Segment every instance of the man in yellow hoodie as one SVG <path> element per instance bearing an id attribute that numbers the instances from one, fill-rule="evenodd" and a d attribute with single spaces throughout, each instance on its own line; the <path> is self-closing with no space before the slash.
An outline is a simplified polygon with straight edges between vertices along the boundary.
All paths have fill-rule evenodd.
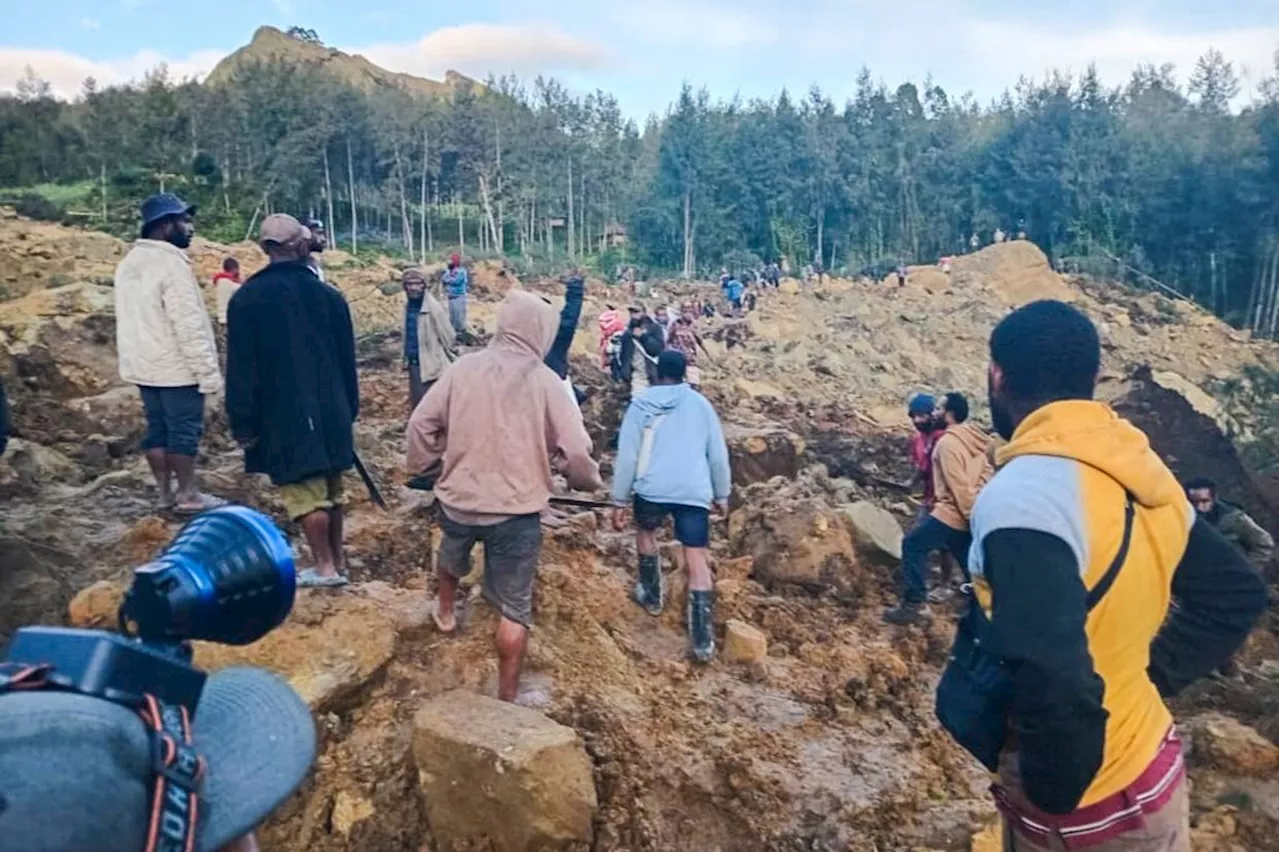
<path id="1" fill-rule="evenodd" d="M 969 518 L 979 491 L 991 479 L 992 467 L 989 457 L 987 435 L 968 421 L 969 409 L 967 399 L 957 391 L 943 396 L 934 413 L 935 422 L 945 430 L 934 444 L 931 463 L 935 499 L 931 512 L 907 533 L 903 541 L 902 582 L 899 606 L 886 612 L 883 619 L 890 624 L 908 625 L 920 622 L 930 615 L 926 600 L 928 561 L 931 552 L 950 551 L 967 576 L 966 562 L 970 545 Z"/>
<path id="2" fill-rule="evenodd" d="M 1214 669 L 1241 644 L 1267 600 L 1262 579 L 1209 522 L 1197 518 L 1178 481 L 1151 448 L 1145 435 L 1092 397 L 1101 358 L 1097 333 L 1087 316 L 1062 302 L 1040 301 L 1013 312 L 996 327 L 990 341 L 989 391 L 994 426 L 1009 443 L 998 452 L 999 471 L 978 497 L 971 519 L 973 542 L 969 560 L 978 604 L 990 625 L 983 651 L 999 659 L 1010 684 L 1007 702 L 984 705 L 1005 715 L 995 799 L 1006 820 L 1005 850 L 1189 850 L 1188 802 L 1181 746 L 1164 699 Z"/>

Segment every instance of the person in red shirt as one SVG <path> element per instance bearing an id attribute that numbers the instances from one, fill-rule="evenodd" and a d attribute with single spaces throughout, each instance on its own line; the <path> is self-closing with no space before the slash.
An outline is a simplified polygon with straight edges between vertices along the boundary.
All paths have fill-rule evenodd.
<path id="1" fill-rule="evenodd" d="M 911 437 L 910 448 L 911 462 L 917 473 L 916 483 L 923 483 L 924 498 L 919 511 L 919 519 L 928 515 L 934 506 L 935 498 L 932 470 L 932 456 L 934 447 L 938 439 L 945 431 L 945 425 L 938 422 L 934 415 L 935 400 L 930 394 L 916 394 L 908 403 L 908 414 L 917 431 Z M 950 553 L 941 552 L 939 586 L 929 593 L 930 603 L 939 603 L 951 595 L 950 584 L 955 572 L 955 562 Z"/>
<path id="2" fill-rule="evenodd" d="M 224 259 L 221 270 L 213 276 L 212 282 L 215 294 L 219 322 L 225 327 L 227 320 L 227 309 L 231 298 L 239 287 L 241 283 L 240 267 L 236 258 L 228 256 Z"/>

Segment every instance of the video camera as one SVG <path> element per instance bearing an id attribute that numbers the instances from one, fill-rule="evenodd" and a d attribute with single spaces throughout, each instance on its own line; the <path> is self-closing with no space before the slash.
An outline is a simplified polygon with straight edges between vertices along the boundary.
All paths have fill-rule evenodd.
<path id="1" fill-rule="evenodd" d="M 296 583 L 292 551 L 284 536 L 269 518 L 244 506 L 226 506 L 203 513 L 188 522 L 158 558 L 135 570 L 133 582 L 119 610 L 119 633 L 55 627 L 23 627 L 14 634 L 0 663 L 41 667 L 48 687 L 99 697 L 132 707 L 148 694 L 167 705 L 184 707 L 194 717 L 207 676 L 192 665 L 192 639 L 242 646 L 257 640 L 284 621 L 294 604 Z"/>

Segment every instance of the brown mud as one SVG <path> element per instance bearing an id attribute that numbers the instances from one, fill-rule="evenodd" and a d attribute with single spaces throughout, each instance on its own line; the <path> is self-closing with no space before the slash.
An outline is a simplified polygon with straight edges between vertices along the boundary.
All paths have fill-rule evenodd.
<path id="1" fill-rule="evenodd" d="M 951 639 L 947 610 L 917 631 L 886 627 L 879 614 L 894 601 L 894 560 L 867 547 L 842 507 L 868 500 L 906 528 L 917 507 L 907 488 L 905 397 L 914 390 L 962 389 L 982 408 L 986 334 L 1011 303 L 1044 295 L 1072 298 L 1099 321 L 1117 404 L 1140 423 L 1179 472 L 1211 474 L 1275 529 L 1275 483 L 1242 464 L 1235 442 L 1255 424 L 1226 401 L 1214 418 L 1152 380 L 1150 371 L 1173 372 L 1202 389 L 1257 364 L 1274 366 L 1275 346 L 1251 342 L 1211 318 L 1161 300 L 1060 279 L 1026 243 L 959 258 L 950 278 L 934 269 L 913 269 L 907 287 L 836 280 L 809 289 L 789 280 L 745 320 L 712 320 L 704 389 L 724 418 L 736 469 L 733 512 L 714 537 L 718 630 L 735 618 L 764 632 L 769 648 L 763 661 L 695 667 L 685 661 L 684 585 L 674 549 L 663 550 L 670 598 L 662 618 L 650 618 L 629 601 L 635 558 L 630 534 L 613 532 L 604 513 L 565 513 L 547 520 L 525 687 L 547 693 L 546 714 L 579 733 L 590 758 L 598 805 L 590 845 L 591 850 L 962 850 L 995 819 L 984 772 L 937 727 L 931 696 Z M 359 326 L 362 406 L 356 444 L 391 505 L 380 512 L 350 477 L 348 538 L 353 586 L 341 592 L 303 591 L 287 624 L 248 649 L 201 647 L 196 660 L 209 668 L 245 659 L 285 673 L 315 711 L 322 744 L 313 776 L 263 831 L 264 849 L 316 851 L 449 849 L 432 835 L 413 755 L 413 716 L 427 699 L 454 689 L 494 692 L 493 612 L 477 598 L 462 636 L 442 637 L 430 624 L 433 553 L 439 535 L 422 495 L 402 487 L 407 382 L 399 367 L 399 299 L 390 262 L 365 266 L 334 252 L 328 274 L 348 295 Z M 108 625 L 130 570 L 163 548 L 180 523 L 157 512 L 145 464 L 134 448 L 141 422 L 136 395 L 115 378 L 109 276 L 123 248 L 98 236 L 0 216 L 0 252 L 23 272 L 0 304 L 0 369 L 13 401 L 17 436 L 0 469 L 0 636 L 27 622 L 64 623 L 76 592 L 102 581 L 76 602 L 75 623 Z M 1200 683 L 1174 706 L 1191 746 L 1196 850 L 1275 848 L 1277 650 L 1274 611 L 1240 654 L 1240 675 Z M 245 476 L 221 414 L 211 411 L 199 466 L 206 489 L 266 511 L 284 525 L 302 562 L 308 558 L 268 482 Z M 595 366 L 595 315 L 611 292 L 593 281 L 572 361 L 575 380 L 592 392 L 583 414 L 607 469 L 622 398 Z M 480 267 L 471 321 L 487 327 L 502 293 L 521 283 L 498 266 Z M 256 248 L 199 243 L 191 253 L 203 281 L 227 251 L 254 269 Z M 672 304 L 694 291 L 693 285 L 669 285 L 663 295 Z M 553 282 L 527 284 L 556 298 Z"/>

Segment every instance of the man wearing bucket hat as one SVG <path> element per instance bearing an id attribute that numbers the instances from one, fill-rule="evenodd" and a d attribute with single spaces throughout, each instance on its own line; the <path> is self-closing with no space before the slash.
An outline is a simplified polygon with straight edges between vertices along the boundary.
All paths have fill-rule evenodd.
<path id="1" fill-rule="evenodd" d="M 205 764 L 198 786 L 194 844 L 185 845 L 189 799 L 183 789 L 189 778 L 166 777 L 167 803 L 181 807 L 155 810 L 155 720 L 122 704 L 78 693 L 48 689 L 25 689 L 0 692 L 0 848 L 36 852 L 156 852 L 181 849 L 203 852 L 257 852 L 253 832 L 304 780 L 315 757 L 315 728 L 307 706 L 286 682 L 264 670 L 235 666 L 210 675 L 194 715 L 189 721 L 189 745 Z M 180 760 L 165 771 L 173 774 L 180 769 Z"/>
<path id="2" fill-rule="evenodd" d="M 194 207 L 172 193 L 161 193 L 146 200 L 141 209 L 141 235 L 116 269 L 113 289 L 120 378 L 139 387 L 148 424 L 142 446 L 158 487 L 160 508 L 191 515 L 222 502 L 198 491 L 195 470 L 197 450 L 203 430 L 204 396 L 220 393 L 223 383 L 212 325 L 196 279 L 185 251 L 192 239 Z"/>

